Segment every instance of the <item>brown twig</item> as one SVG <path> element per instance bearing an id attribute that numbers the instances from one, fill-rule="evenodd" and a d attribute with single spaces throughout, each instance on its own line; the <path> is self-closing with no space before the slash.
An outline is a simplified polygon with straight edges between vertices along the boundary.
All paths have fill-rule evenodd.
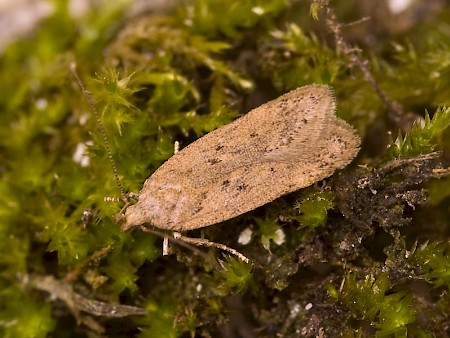
<path id="1" fill-rule="evenodd" d="M 93 262 L 98 261 L 100 260 L 110 252 L 112 248 L 112 244 L 102 248 L 96 251 L 81 262 L 75 266 L 75 268 L 70 271 L 64 278 L 65 281 L 70 283 L 76 281 L 83 270 Z"/>
<path id="2" fill-rule="evenodd" d="M 52 276 L 45 276 L 31 275 L 24 278 L 24 279 L 29 287 L 50 293 L 52 299 L 59 299 L 64 302 L 75 317 L 79 320 L 81 311 L 88 313 L 95 316 L 102 316 L 112 318 L 117 318 L 135 315 L 145 315 L 148 311 L 144 308 L 132 306 L 116 304 L 112 304 L 88 299 L 75 292 L 70 284 L 66 282 L 58 280 Z"/>
<path id="3" fill-rule="evenodd" d="M 401 104 L 390 97 L 379 87 L 377 81 L 371 72 L 368 66 L 368 60 L 363 58 L 361 55 L 361 51 L 359 48 L 350 46 L 343 37 L 342 30 L 343 25 L 339 22 L 334 10 L 330 5 L 330 0 L 313 0 L 313 2 L 317 4 L 322 8 L 325 15 L 325 21 L 329 29 L 334 35 L 337 47 L 349 58 L 351 66 L 359 68 L 363 74 L 365 80 L 369 82 L 375 92 L 389 109 L 389 117 L 401 130 L 409 130 L 411 123 L 411 118 L 405 114 L 404 110 Z"/>

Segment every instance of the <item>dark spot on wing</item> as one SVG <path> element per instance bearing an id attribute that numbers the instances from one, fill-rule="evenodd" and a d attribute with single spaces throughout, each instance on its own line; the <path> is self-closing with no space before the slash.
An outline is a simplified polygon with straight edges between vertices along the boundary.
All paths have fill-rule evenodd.
<path id="1" fill-rule="evenodd" d="M 214 159 L 207 159 L 206 162 L 212 165 L 216 164 L 222 161 L 223 160 L 221 160 L 217 158 L 212 158 Z"/>
<path id="2" fill-rule="evenodd" d="M 245 191 L 247 189 L 248 185 L 244 183 L 242 183 L 238 185 L 237 188 L 238 191 Z"/>

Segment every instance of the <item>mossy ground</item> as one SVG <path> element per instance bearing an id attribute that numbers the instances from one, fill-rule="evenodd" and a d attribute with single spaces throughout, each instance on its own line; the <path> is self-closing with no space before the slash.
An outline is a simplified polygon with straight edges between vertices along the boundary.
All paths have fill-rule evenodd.
<path id="1" fill-rule="evenodd" d="M 383 1 L 342 1 L 330 3 L 340 21 L 354 24 L 341 28 L 346 41 L 360 48 L 380 88 L 402 106 L 404 113 L 425 119 L 401 134 L 387 107 L 342 50 L 337 49 L 320 7 L 308 1 L 268 0 L 208 0 L 182 1 L 168 11 L 147 13 L 131 19 L 126 17 L 127 1 L 107 2 L 75 19 L 68 11 L 67 1 L 52 1 L 56 11 L 29 36 L 9 46 L 0 58 L 0 237 L 0 334 L 4 337 L 198 337 L 225 337 L 372 336 L 444 337 L 450 335 L 449 221 L 450 181 L 448 177 L 450 107 L 450 6 L 441 1 L 414 1 L 409 9 L 394 15 Z M 138 231 L 123 233 L 113 219 L 123 205 L 104 201 L 104 196 L 120 196 L 99 130 L 69 69 L 74 62 L 100 113 L 124 190 L 138 192 L 146 178 L 172 154 L 175 140 L 184 146 L 264 102 L 294 88 L 311 83 L 326 83 L 336 90 L 339 116 L 355 126 L 364 142 L 355 163 L 333 177 L 232 220 L 204 229 L 204 237 L 235 248 L 255 262 L 253 267 L 216 250 L 199 248 L 200 253 L 172 244 L 173 255 L 162 257 L 160 238 Z M 125 315 L 144 307 L 148 315 L 112 316 L 111 304 L 131 305 L 116 310 Z M 240 245 L 237 238 L 245 230 L 254 234 L 250 244 Z M 41 282 L 44 275 L 55 287 L 50 290 Z M 354 22 L 369 14 L 370 21 Z M 200 230 L 188 235 L 200 238 Z"/>

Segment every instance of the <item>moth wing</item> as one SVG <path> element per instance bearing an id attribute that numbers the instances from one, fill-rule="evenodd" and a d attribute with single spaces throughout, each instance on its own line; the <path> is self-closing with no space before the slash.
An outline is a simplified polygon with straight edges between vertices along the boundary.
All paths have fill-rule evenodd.
<path id="1" fill-rule="evenodd" d="M 310 85 L 292 91 L 253 110 L 241 118 L 200 138 L 165 162 L 152 176 L 147 179 L 139 195 L 139 202 L 126 210 L 123 229 L 146 223 L 164 229 L 181 231 L 200 228 L 232 218 L 272 201 L 280 196 L 307 186 L 332 174 L 335 170 L 348 164 L 356 154 L 359 144 L 359 139 L 354 130 L 343 121 L 335 117 L 335 102 L 333 93 L 328 86 Z"/>
<path id="2" fill-rule="evenodd" d="M 326 142 L 320 142 L 329 132 L 333 127 L 333 121 L 336 120 L 335 112 L 336 108 L 335 96 L 333 91 L 330 87 L 322 85 L 311 85 L 294 90 L 270 102 L 271 106 L 270 108 L 275 116 L 276 125 L 270 127 L 268 133 L 274 135 L 266 138 L 271 144 L 267 146 L 264 156 L 260 157 L 259 161 L 276 161 L 278 162 L 291 161 L 294 156 L 299 160 L 306 160 L 312 154 L 318 150 L 317 147 L 324 147 Z M 285 126 L 280 121 L 284 122 Z"/>
<path id="3" fill-rule="evenodd" d="M 338 169 L 342 168 L 349 164 L 359 151 L 360 139 L 353 128 L 341 119 L 335 118 L 333 122 L 335 127 L 330 130 L 320 138 L 320 144 L 313 151 L 308 159 L 298 156 L 291 156 L 289 161 L 284 157 L 283 152 L 277 157 L 282 160 L 273 161 L 265 160 L 251 166 L 242 166 L 227 175 L 227 178 L 210 185 L 207 190 L 203 191 L 203 195 L 192 208 L 189 217 L 183 217 L 185 221 L 183 225 L 183 229 L 196 229 L 208 225 L 220 222 L 240 215 L 270 202 L 284 195 L 305 187 L 330 176 Z"/>

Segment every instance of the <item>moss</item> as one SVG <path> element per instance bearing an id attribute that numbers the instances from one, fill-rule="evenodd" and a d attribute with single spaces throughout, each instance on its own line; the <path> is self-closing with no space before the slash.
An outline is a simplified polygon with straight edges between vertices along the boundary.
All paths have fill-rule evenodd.
<path id="1" fill-rule="evenodd" d="M 151 12 L 131 19 L 126 16 L 127 2 L 109 2 L 76 18 L 69 14 L 67 1 L 54 1 L 55 11 L 29 36 L 9 46 L 0 57 L 0 235 L 0 335 L 7 337 L 110 336 L 133 335 L 147 337 L 217 336 L 225 326 L 229 335 L 268 337 L 282 336 L 447 336 L 449 323 L 448 232 L 450 181 L 448 177 L 450 78 L 448 21 L 450 17 L 448 5 L 413 7 L 402 14 L 393 14 L 376 1 L 375 22 L 341 26 L 344 38 L 361 49 L 378 87 L 401 106 L 402 118 L 394 114 L 389 100 L 381 99 L 374 89 L 329 32 L 325 8 L 334 8 L 341 21 L 353 21 L 367 15 L 361 1 L 347 1 L 326 5 L 327 1 L 302 2 L 282 0 L 259 1 L 191 0 L 160 12 Z M 140 231 L 123 233 L 114 218 L 123 205 L 105 201 L 105 197 L 120 197 L 102 136 L 69 71 L 74 61 L 100 115 L 125 192 L 138 192 L 146 178 L 172 155 L 175 140 L 184 147 L 204 134 L 230 122 L 248 110 L 295 87 L 314 82 L 335 87 L 339 115 L 353 125 L 365 141 L 355 163 L 329 179 L 232 220 L 190 233 L 235 248 L 252 259 L 253 267 L 213 249 L 185 247 L 171 243 L 172 256 L 162 257 L 160 238 Z M 36 275 L 52 277 L 58 287 L 54 290 L 36 286 Z M 145 317 L 132 310 L 99 311 L 99 304 L 109 310 L 119 303 L 148 311 Z M 257 235 L 247 245 L 237 244 L 238 235 L 247 228 Z M 422 118 L 407 130 L 399 121 L 411 117 Z"/>
<path id="2" fill-rule="evenodd" d="M 412 296 L 404 291 L 386 294 L 390 287 L 388 274 L 381 274 L 377 279 L 372 275 L 368 275 L 364 280 L 358 281 L 351 275 L 347 275 L 342 293 L 342 301 L 356 316 L 365 320 L 369 321 L 371 325 L 377 328 L 376 336 L 381 337 L 393 335 L 400 337 L 407 337 L 407 331 L 406 325 L 415 321 L 415 314 L 410 305 Z"/>
<path id="3" fill-rule="evenodd" d="M 278 245 L 284 244 L 285 240 L 285 235 L 283 231 L 279 225 L 278 222 L 272 219 L 265 219 L 255 218 L 255 221 L 258 227 L 258 233 L 261 237 L 261 243 L 266 250 L 270 252 L 271 241 L 272 242 Z"/>
<path id="4" fill-rule="evenodd" d="M 431 119 L 427 111 L 423 124 L 415 123 L 412 128 L 403 138 L 400 132 L 394 142 L 392 139 L 388 145 L 388 155 L 390 158 L 405 157 L 411 157 L 434 151 L 439 141 L 433 140 L 437 137 L 442 137 L 443 131 L 447 129 L 450 124 L 450 108 L 442 107 L 435 112 L 432 119 Z"/>
<path id="5" fill-rule="evenodd" d="M 422 271 L 424 278 L 435 286 L 445 286 L 450 289 L 449 267 L 450 262 L 448 253 L 449 247 L 446 243 L 433 243 L 425 243 L 413 250 L 410 257 L 411 263 L 417 265 Z"/>
<path id="6" fill-rule="evenodd" d="M 247 288 L 252 276 L 251 272 L 252 268 L 251 264 L 245 263 L 241 260 L 237 258 L 228 257 L 226 260 L 220 262 L 222 268 L 215 271 L 215 276 L 219 281 L 217 287 L 217 293 L 222 296 L 237 294 L 244 292 L 246 288 Z"/>
<path id="7" fill-rule="evenodd" d="M 305 188 L 305 195 L 306 195 L 298 205 L 297 207 L 300 214 L 297 219 L 300 223 L 301 227 L 307 227 L 313 230 L 317 227 L 324 226 L 327 221 L 327 214 L 328 210 L 334 207 L 334 194 L 330 191 L 324 190 L 316 192 L 317 191 L 313 191 L 308 194 L 307 190 Z"/>
<path id="8" fill-rule="evenodd" d="M 52 308 L 50 304 L 43 304 L 21 293 L 20 290 L 14 290 L 10 287 L 7 286 L 2 293 L 2 302 L 8 302 L 9 305 L 6 311 L 2 311 L 1 315 L 2 319 L 2 329 L 4 337 L 46 337 L 56 328 L 56 320 L 52 315 Z"/>

